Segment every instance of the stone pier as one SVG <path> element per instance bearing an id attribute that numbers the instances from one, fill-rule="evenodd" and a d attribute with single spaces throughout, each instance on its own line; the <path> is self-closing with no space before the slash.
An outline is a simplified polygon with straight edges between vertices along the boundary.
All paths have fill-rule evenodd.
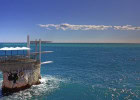
<path id="1" fill-rule="evenodd" d="M 52 52 L 53 51 L 42 51 L 41 48 L 41 43 L 47 43 L 47 41 L 41 41 L 41 39 L 38 40 L 40 41 L 30 41 L 29 34 L 27 37 L 27 47 L 6 47 L 0 48 L 0 51 L 3 52 L 0 56 L 0 71 L 2 71 L 3 75 L 2 92 L 3 93 L 10 93 L 15 92 L 29 88 L 33 85 L 41 84 L 40 83 L 39 79 L 41 79 L 40 70 L 41 64 L 47 64 L 52 62 L 53 61 L 49 61 L 41 62 L 41 54 L 44 54 Z M 35 44 L 35 52 L 30 52 L 30 43 L 33 44 Z M 39 49 L 37 45 L 37 44 L 39 44 Z M 23 52 L 22 54 L 20 53 Z"/>
<path id="2" fill-rule="evenodd" d="M 39 79 L 41 79 L 40 70 L 40 62 L 36 60 L 31 59 L 27 59 L 28 58 L 24 59 L 10 60 L 8 60 L 4 62 L 0 62 L 0 70 L 2 71 L 3 75 L 2 92 L 7 92 L 11 93 L 12 92 L 16 92 L 24 89 L 29 88 L 33 85 L 41 84 L 40 83 Z"/>

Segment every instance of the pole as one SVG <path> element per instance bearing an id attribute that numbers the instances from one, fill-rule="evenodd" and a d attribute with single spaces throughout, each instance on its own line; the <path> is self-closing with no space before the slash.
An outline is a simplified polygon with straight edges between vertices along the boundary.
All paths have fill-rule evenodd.
<path id="1" fill-rule="evenodd" d="M 35 41 L 35 52 L 37 52 L 37 38 Z M 37 61 L 37 55 L 36 53 L 35 58 Z"/>
<path id="2" fill-rule="evenodd" d="M 41 64 L 41 39 L 39 39 L 39 60 Z"/>
<path id="3" fill-rule="evenodd" d="M 27 37 L 27 47 L 30 48 L 30 38 L 28 34 Z M 30 59 L 30 50 L 27 51 L 27 55 Z"/>

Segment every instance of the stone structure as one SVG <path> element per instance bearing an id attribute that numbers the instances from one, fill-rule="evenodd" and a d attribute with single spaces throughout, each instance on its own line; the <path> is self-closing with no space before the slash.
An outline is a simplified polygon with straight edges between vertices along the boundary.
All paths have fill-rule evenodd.
<path id="1" fill-rule="evenodd" d="M 40 70 L 41 64 L 53 63 L 52 62 L 52 61 L 41 62 L 41 54 L 53 52 L 51 51 L 41 51 L 41 43 L 47 43 L 47 41 L 41 41 L 41 39 L 38 40 L 40 41 L 30 41 L 29 36 L 27 36 L 27 47 L 8 47 L 0 48 L 0 52 L 1 51 L 5 52 L 5 55 L 0 56 L 0 71 L 2 71 L 3 75 L 2 92 L 5 93 L 10 93 L 15 92 L 31 87 L 33 85 L 41 84 L 40 83 L 39 79 L 41 79 Z M 30 52 L 30 42 L 34 44 L 35 44 L 35 52 Z M 18 51 L 23 51 L 23 54 L 21 55 L 18 54 Z M 11 52 L 11 55 L 7 55 L 6 52 Z M 12 52 L 17 51 L 17 54 L 15 55 L 12 54 L 14 53 Z M 37 50 L 38 48 L 37 44 L 39 44 L 39 51 Z M 27 52 L 27 54 L 24 54 L 25 49 Z"/>
<path id="2" fill-rule="evenodd" d="M 15 60 L 3 62 L 0 62 L 0 70 L 2 71 L 3 75 L 2 91 L 5 93 L 6 92 L 14 92 L 18 91 L 31 87 L 33 85 L 40 84 L 39 78 L 40 79 L 41 79 L 40 70 L 40 62 L 36 60 L 31 59 L 27 59 L 27 58 L 25 59 L 19 59 L 15 61 Z"/>

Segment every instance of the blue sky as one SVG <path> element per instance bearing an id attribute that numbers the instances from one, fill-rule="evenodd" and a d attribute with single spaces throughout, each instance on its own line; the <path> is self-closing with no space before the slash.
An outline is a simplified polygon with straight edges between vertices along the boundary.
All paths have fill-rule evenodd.
<path id="1" fill-rule="evenodd" d="M 116 42 L 129 43 L 140 43 L 140 5 L 140 0 L 0 0 L 0 42 L 21 42 L 25 41 L 28 33 L 32 39 L 41 38 L 44 40 L 50 40 L 54 42 L 97 42 L 102 43 L 109 42 L 118 43 Z"/>

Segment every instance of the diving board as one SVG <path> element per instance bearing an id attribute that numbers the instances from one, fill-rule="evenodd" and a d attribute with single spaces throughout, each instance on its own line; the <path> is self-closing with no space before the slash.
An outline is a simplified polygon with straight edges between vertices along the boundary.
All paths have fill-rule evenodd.
<path id="1" fill-rule="evenodd" d="M 52 43 L 52 41 L 41 41 L 41 44 Z M 39 44 L 39 41 L 35 40 L 37 41 L 30 41 L 31 44 L 37 44 L 35 43 Z"/>
<path id="2" fill-rule="evenodd" d="M 45 64 L 53 63 L 53 61 L 47 61 L 45 62 L 41 62 L 41 66 L 43 64 Z"/>
<path id="3" fill-rule="evenodd" d="M 29 34 L 27 37 L 27 47 L 30 48 L 30 44 L 35 44 L 35 52 L 30 52 L 30 51 L 29 49 L 27 53 L 30 58 L 30 54 L 31 55 L 36 57 L 34 58 L 40 62 L 40 64 L 45 64 L 52 63 L 52 61 L 41 62 L 41 55 L 44 54 L 48 53 L 52 53 L 54 51 L 42 51 L 41 48 L 42 47 L 41 44 L 44 43 L 42 44 L 51 43 L 51 41 L 42 41 L 41 39 L 37 40 L 37 39 L 34 41 L 30 41 Z M 39 46 L 36 45 L 40 44 L 39 45 Z M 37 56 L 38 56 L 38 57 L 37 58 Z"/>

